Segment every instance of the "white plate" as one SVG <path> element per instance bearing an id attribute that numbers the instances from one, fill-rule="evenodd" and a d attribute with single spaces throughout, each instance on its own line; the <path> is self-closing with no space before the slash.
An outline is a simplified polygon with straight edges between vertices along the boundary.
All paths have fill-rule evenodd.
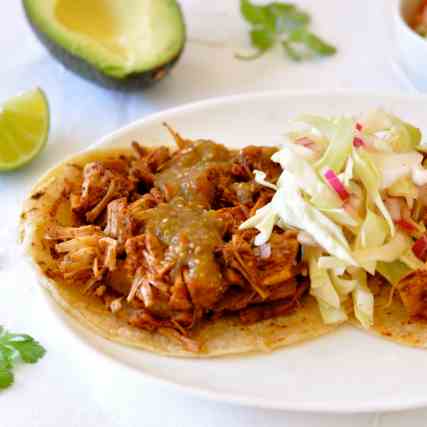
<path id="1" fill-rule="evenodd" d="M 140 373 L 203 396 L 223 401 L 268 408 L 326 412 L 359 412 L 396 410 L 427 405 L 427 351 L 400 346 L 347 327 L 340 328 L 337 332 L 304 344 L 277 351 L 271 354 L 201 360 L 167 358 L 118 345 L 83 331 L 71 321 L 65 322 L 87 343 L 97 350 Z M 370 94 L 334 93 L 302 94 L 280 92 L 238 96 L 207 101 L 167 111 L 142 120 L 103 139 L 97 146 L 128 144 L 133 141 L 166 143 L 169 139 L 161 123 L 166 121 L 188 138 L 211 138 L 230 147 L 238 147 L 251 144 L 268 145 L 278 142 L 288 120 L 302 113 L 327 114 L 360 113 L 373 108 L 384 107 L 420 126 L 427 125 L 427 97 L 385 96 Z"/>

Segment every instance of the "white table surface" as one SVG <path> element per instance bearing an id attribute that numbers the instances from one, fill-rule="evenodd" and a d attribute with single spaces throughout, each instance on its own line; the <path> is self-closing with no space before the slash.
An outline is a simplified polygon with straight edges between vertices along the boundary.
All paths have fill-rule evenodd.
<path id="1" fill-rule="evenodd" d="M 18 1 L 3 2 L 0 17 L 0 101 L 21 91 L 36 85 L 43 87 L 50 100 L 52 116 L 51 136 L 46 150 L 28 167 L 21 171 L 0 177 L 0 323 L 15 331 L 25 331 L 40 339 L 49 352 L 37 366 L 20 366 L 16 373 L 16 385 L 0 394 L 0 427 L 65 427 L 98 426 L 108 427 L 157 426 L 329 426 L 424 426 L 427 409 L 394 414 L 344 415 L 322 415 L 259 410 L 206 401 L 184 394 L 131 373 L 96 353 L 56 320 L 20 258 L 19 250 L 14 242 L 17 218 L 21 201 L 35 179 L 50 166 L 113 130 L 147 114 L 195 100 L 250 91 L 284 89 L 338 89 L 371 90 L 379 92 L 413 92 L 412 87 L 392 64 L 392 45 L 384 0 L 302 0 L 298 2 L 313 13 L 315 29 L 338 46 L 339 52 L 334 58 L 312 63 L 293 64 L 284 58 L 281 51 L 271 52 L 255 62 L 241 62 L 233 59 L 233 52 L 247 43 L 246 26 L 239 16 L 237 0 L 181 0 L 188 24 L 189 40 L 185 53 L 170 77 L 151 89 L 133 95 L 116 93 L 96 87 L 65 70 L 48 56 L 32 35 L 25 21 Z"/>

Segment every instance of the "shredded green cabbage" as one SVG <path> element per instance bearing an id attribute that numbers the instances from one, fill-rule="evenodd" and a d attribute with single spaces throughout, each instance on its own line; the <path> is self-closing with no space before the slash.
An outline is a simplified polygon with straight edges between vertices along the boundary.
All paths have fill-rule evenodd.
<path id="1" fill-rule="evenodd" d="M 408 247 L 399 258 L 401 262 L 408 266 L 411 270 L 415 270 L 425 268 L 425 264 L 419 259 L 416 257 L 412 251 L 411 247 Z"/>
<path id="2" fill-rule="evenodd" d="M 320 268 L 318 265 L 319 256 L 321 251 L 316 248 L 307 248 L 305 252 L 305 258 L 308 262 L 310 279 L 311 284 L 310 293 L 317 300 L 322 318 L 325 323 L 328 324 L 341 322 L 346 320 L 347 316 L 344 310 L 342 309 L 340 296 L 334 286 L 326 269 Z"/>
<path id="3" fill-rule="evenodd" d="M 347 161 L 345 169 L 342 175 L 342 179 L 345 186 L 349 186 L 353 177 L 353 173 L 354 163 L 352 157 L 350 156 Z"/>
<path id="4" fill-rule="evenodd" d="M 415 201 L 418 197 L 419 191 L 417 187 L 409 176 L 405 176 L 394 183 L 387 190 L 389 195 L 393 197 L 404 197 L 407 203 L 409 208 L 411 209 Z"/>
<path id="5" fill-rule="evenodd" d="M 399 259 L 408 249 L 410 249 L 413 243 L 411 238 L 402 232 L 397 232 L 387 243 L 381 246 L 371 248 L 361 249 L 354 251 L 353 255 L 360 265 L 365 265 L 370 262 L 377 261 L 392 262 Z"/>
<path id="6" fill-rule="evenodd" d="M 330 274 L 331 279 L 333 284 L 341 299 L 341 300 L 345 300 L 348 296 L 350 294 L 355 290 L 358 284 L 358 281 L 353 279 L 347 279 L 340 277 L 333 271 L 331 271 Z"/>
<path id="7" fill-rule="evenodd" d="M 263 171 L 255 170 L 254 169 L 255 180 L 258 184 L 262 185 L 274 190 L 277 190 L 277 186 L 267 181 L 266 180 L 266 175 Z"/>
<path id="8" fill-rule="evenodd" d="M 352 299 L 355 316 L 366 329 L 374 323 L 374 297 L 368 286 L 368 275 L 380 274 L 393 286 L 411 271 L 425 267 L 424 263 L 415 256 L 412 250 L 415 240 L 425 234 L 426 228 L 422 219 L 422 208 L 419 196 L 419 186 L 427 184 L 427 172 L 422 163 L 424 158 L 418 151 L 427 151 L 427 144 L 423 144 L 419 129 L 382 110 L 377 110 L 362 118 L 326 118 L 310 115 L 302 116 L 297 120 L 307 126 L 304 131 L 288 133 L 286 143 L 272 156 L 272 160 L 280 164 L 283 170 L 276 185 L 267 181 L 263 171 L 255 171 L 255 181 L 260 184 L 276 191 L 272 200 L 241 225 L 242 229 L 255 227 L 259 232 L 255 239 L 255 245 L 262 245 L 268 241 L 275 227 L 298 230 L 301 234 L 304 258 L 308 265 L 311 285 L 310 293 L 317 301 L 322 318 L 325 323 L 343 322 L 348 318 L 343 306 L 344 301 Z M 400 213 L 407 224 L 400 222 L 397 229 L 384 201 L 391 196 L 406 202 L 406 210 Z M 333 170 L 350 196 L 339 195 L 324 176 L 326 170 Z M 401 202 L 393 204 L 391 199 L 387 204 L 393 212 L 393 218 L 398 219 L 395 206 L 401 210 Z M 298 139 L 307 137 L 314 143 L 304 146 Z M 363 143 L 352 146 L 355 137 L 362 139 Z M 303 234 L 310 236 L 310 240 L 304 243 Z"/>
<path id="9" fill-rule="evenodd" d="M 357 249 L 365 249 L 378 247 L 382 246 L 386 238 L 388 231 L 387 224 L 381 216 L 374 213 L 368 207 L 365 219 L 356 238 L 355 245 Z M 359 261 L 363 268 L 371 274 L 375 274 L 376 260 L 369 260 L 367 261 Z"/>
<path id="10" fill-rule="evenodd" d="M 353 298 L 354 310 L 355 317 L 357 318 L 363 327 L 367 329 L 373 325 L 374 319 L 374 298 L 372 293 L 368 287 L 367 282 L 367 273 L 362 269 L 357 269 L 353 274 L 354 279 L 357 281 L 357 285 L 352 293 Z"/>
<path id="11" fill-rule="evenodd" d="M 335 272 L 339 275 L 343 274 L 345 270 L 349 265 L 347 262 L 337 258 L 333 256 L 320 256 L 318 260 L 318 267 L 325 270 L 331 270 Z"/>
<path id="12" fill-rule="evenodd" d="M 312 127 L 312 129 L 316 131 L 321 135 L 328 141 L 328 146 L 331 139 L 332 139 L 336 131 L 336 127 L 333 120 L 319 116 L 311 115 L 300 115 L 296 121 L 303 123 Z"/>
<path id="13" fill-rule="evenodd" d="M 290 146 L 286 145 L 272 156 L 272 160 L 279 163 L 283 169 L 290 172 L 297 179 L 301 189 L 311 197 L 310 203 L 332 220 L 337 222 L 340 225 L 351 227 L 356 227 L 359 222 L 342 208 L 343 203 L 332 189 L 320 177 L 310 162 L 298 154 L 295 149 Z M 282 175 L 279 179 L 278 186 L 283 186 Z"/>
<path id="14" fill-rule="evenodd" d="M 362 122 L 363 124 L 364 131 L 369 134 L 375 134 L 379 132 L 385 132 L 383 136 L 383 140 L 395 153 L 401 153 L 413 151 L 419 147 L 421 140 L 421 133 L 419 129 L 410 124 L 403 121 L 397 117 L 380 109 L 372 112 L 367 115 Z"/>
<path id="15" fill-rule="evenodd" d="M 281 186 L 277 191 L 271 203 L 275 213 L 277 213 L 285 224 L 298 228 L 312 235 L 319 245 L 325 249 L 328 253 L 348 262 L 350 266 L 356 264 L 351 254 L 350 248 L 341 228 L 317 209 L 304 200 L 300 192 L 295 179 L 290 173 L 285 170 L 282 174 L 281 179 Z"/>
<path id="16" fill-rule="evenodd" d="M 354 119 L 344 118 L 338 118 L 335 124 L 333 133 L 331 136 L 329 145 L 321 159 L 315 164 L 318 171 L 322 172 L 326 169 L 330 169 L 339 174 L 343 169 L 353 148 L 354 126 Z"/>
<path id="17" fill-rule="evenodd" d="M 294 148 L 289 146 L 285 146 L 272 156 L 272 160 L 280 164 L 283 169 L 291 173 L 298 180 L 300 188 L 313 197 L 319 196 L 319 203 L 326 207 L 340 207 L 342 204 L 337 196 L 318 175 L 317 173 L 309 161 L 298 155 Z M 283 173 L 278 182 L 278 186 L 283 186 Z"/>
<path id="18" fill-rule="evenodd" d="M 420 153 L 413 151 L 414 152 L 396 153 L 371 153 L 370 157 L 381 175 L 381 185 L 380 189 L 390 188 L 389 187 L 403 178 L 411 175 L 411 174 L 414 169 L 418 170 L 418 166 L 422 163 L 423 157 Z"/>
<path id="19" fill-rule="evenodd" d="M 398 284 L 402 278 L 406 276 L 406 275 L 413 270 L 400 260 L 389 263 L 383 262 L 378 262 L 376 267 L 376 271 L 382 275 L 388 282 L 394 286 Z"/>
<path id="20" fill-rule="evenodd" d="M 382 199 L 379 191 L 381 184 L 381 177 L 377 169 L 367 153 L 364 149 L 355 149 L 352 154 L 353 156 L 355 177 L 361 180 L 364 186 L 368 197 L 377 207 L 386 220 L 390 230 L 390 234 L 394 236 L 395 230 L 393 221 Z"/>

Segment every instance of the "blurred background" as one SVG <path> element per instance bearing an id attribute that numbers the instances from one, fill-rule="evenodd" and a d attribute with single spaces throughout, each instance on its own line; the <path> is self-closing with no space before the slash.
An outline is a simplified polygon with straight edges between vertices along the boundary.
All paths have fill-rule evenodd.
<path id="1" fill-rule="evenodd" d="M 248 25 L 241 17 L 238 0 L 180 0 L 187 27 L 187 42 L 183 56 L 170 75 L 156 85 L 142 91 L 123 93 L 102 88 L 84 80 L 67 70 L 52 58 L 34 36 L 25 18 L 19 1 L 4 2 L 0 18 L 0 50 L 2 56 L 0 103 L 22 91 L 38 86 L 45 90 L 51 107 L 51 131 L 47 148 L 27 168 L 0 177 L 1 215 L 0 236 L 2 240 L 0 262 L 15 257 L 12 247 L 16 234 L 16 221 L 22 199 L 36 178 L 49 167 L 114 130 L 146 115 L 186 103 L 213 97 L 249 92 L 271 90 L 317 91 L 347 89 L 391 93 L 417 93 L 415 89 L 396 64 L 396 55 L 390 23 L 390 0 L 298 0 L 298 5 L 310 12 L 313 21 L 312 28 L 337 47 L 337 55 L 299 63 L 288 60 L 280 48 L 273 49 L 255 61 L 242 61 L 235 58 L 235 52 L 249 47 Z M 85 378 L 79 379 L 73 393 L 67 391 L 57 373 L 51 372 L 48 377 L 39 378 L 42 392 L 64 393 L 67 403 L 63 408 L 52 408 L 52 416 L 43 418 L 38 411 L 49 411 L 49 405 L 35 409 L 28 405 L 30 394 L 24 404 L 18 391 L 0 397 L 1 417 L 0 424 L 4 427 L 62 425 L 67 427 L 89 425 L 95 420 L 103 425 L 130 426 L 138 419 L 145 425 L 205 426 L 234 425 L 304 426 L 308 425 L 393 427 L 402 425 L 423 426 L 427 411 L 416 411 L 395 415 L 326 416 L 295 414 L 249 409 L 202 401 L 150 383 L 150 392 L 132 402 L 140 411 L 121 413 L 120 396 L 107 410 L 102 400 L 115 401 L 114 378 L 105 382 L 102 395 L 89 402 L 79 402 L 79 388 L 97 394 Z M 23 315 L 8 310 L 9 320 L 22 324 Z M 2 275 L 0 286 L 12 293 L 6 275 Z"/>

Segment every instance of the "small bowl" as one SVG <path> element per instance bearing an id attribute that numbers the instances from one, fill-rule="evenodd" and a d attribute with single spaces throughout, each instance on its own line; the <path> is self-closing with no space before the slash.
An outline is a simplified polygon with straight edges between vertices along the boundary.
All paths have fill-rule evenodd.
<path id="1" fill-rule="evenodd" d="M 420 87 L 427 91 L 427 39 L 421 36 L 412 29 L 409 23 L 415 15 L 421 0 L 395 0 L 393 7 L 393 20 L 395 36 L 398 49 L 398 53 L 399 59 L 408 75 L 409 78 Z"/>

